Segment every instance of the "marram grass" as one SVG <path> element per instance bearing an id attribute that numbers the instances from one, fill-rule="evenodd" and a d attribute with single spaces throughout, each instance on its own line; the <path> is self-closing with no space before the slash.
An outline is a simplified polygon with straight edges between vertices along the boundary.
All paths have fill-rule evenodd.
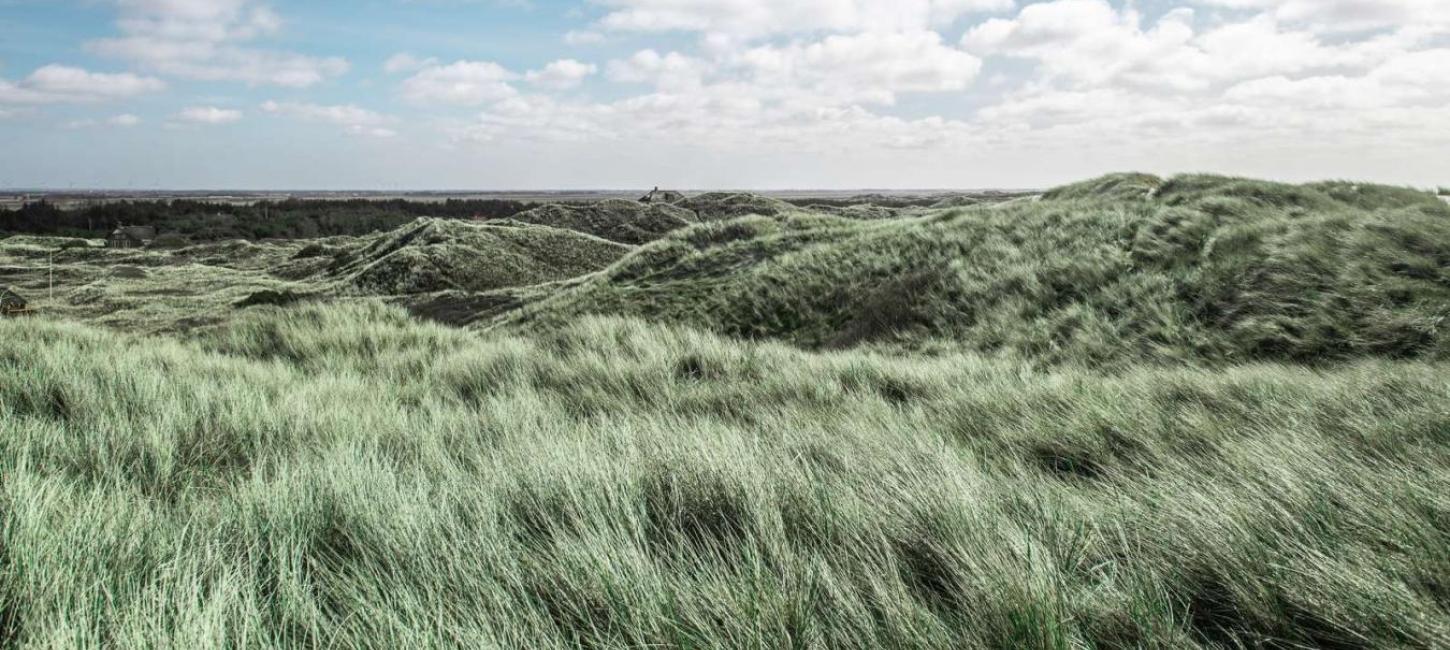
<path id="1" fill-rule="evenodd" d="M 479 334 L 420 324 L 395 308 L 366 304 L 260 310 L 201 340 L 182 343 L 36 319 L 0 324 L 0 647 L 36 647 L 959 648 L 1443 647 L 1450 635 L 1450 372 L 1442 363 L 1368 360 L 1319 369 L 1254 363 L 1215 370 L 1137 368 L 1110 375 L 1063 368 L 1050 371 L 958 354 L 912 359 L 854 352 L 813 353 L 625 319 L 586 318 L 536 335 Z"/>

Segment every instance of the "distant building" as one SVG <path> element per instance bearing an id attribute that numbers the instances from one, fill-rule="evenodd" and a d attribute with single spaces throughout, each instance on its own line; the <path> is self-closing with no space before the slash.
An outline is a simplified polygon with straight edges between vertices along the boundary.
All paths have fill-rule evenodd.
<path id="1" fill-rule="evenodd" d="M 655 187 L 652 191 L 639 199 L 640 202 L 647 203 L 674 203 L 684 199 L 684 195 L 678 191 L 664 190 Z"/>
<path id="2" fill-rule="evenodd" d="M 0 315 L 8 316 L 22 314 L 28 312 L 28 305 L 26 300 L 21 296 L 8 288 L 0 287 Z"/>
<path id="3" fill-rule="evenodd" d="M 144 226 L 129 226 L 119 225 L 107 239 L 107 246 L 113 248 L 136 248 L 143 247 L 156 238 L 156 231 L 154 227 Z"/>

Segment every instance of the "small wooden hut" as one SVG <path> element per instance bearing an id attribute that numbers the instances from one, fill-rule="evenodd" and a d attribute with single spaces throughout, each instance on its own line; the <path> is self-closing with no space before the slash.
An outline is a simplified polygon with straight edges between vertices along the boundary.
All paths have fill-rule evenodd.
<path id="1" fill-rule="evenodd" d="M 660 190 L 657 186 L 651 191 L 638 200 L 643 203 L 674 203 L 684 199 L 685 197 L 681 192 L 669 190 Z"/>
<path id="2" fill-rule="evenodd" d="M 0 316 L 12 316 L 25 314 L 30 312 L 27 301 L 17 293 L 6 287 L 0 287 Z"/>
<path id="3" fill-rule="evenodd" d="M 107 239 L 107 246 L 111 248 L 137 248 L 144 247 L 157 237 L 155 227 L 143 226 L 130 226 L 118 225 Z"/>

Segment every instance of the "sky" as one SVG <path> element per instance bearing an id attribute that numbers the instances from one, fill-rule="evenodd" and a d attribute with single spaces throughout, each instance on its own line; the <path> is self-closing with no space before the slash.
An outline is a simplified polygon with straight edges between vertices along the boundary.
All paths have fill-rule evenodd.
<path id="1" fill-rule="evenodd" d="M 1450 0 L 76 0 L 0 0 L 0 188 L 484 190 L 674 188 L 1043 188 L 1114 171 L 1212 172 L 1287 180 L 1350 179 L 1430 187 L 1450 182 Z"/>

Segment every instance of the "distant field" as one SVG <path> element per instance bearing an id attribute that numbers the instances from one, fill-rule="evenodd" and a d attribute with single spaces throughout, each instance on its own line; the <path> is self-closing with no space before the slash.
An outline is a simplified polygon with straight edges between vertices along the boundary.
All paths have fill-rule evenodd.
<path id="1" fill-rule="evenodd" d="M 100 240 L 17 233 L 0 240 L 0 283 L 28 298 L 36 314 L 0 322 L 0 647 L 281 647 L 1442 648 L 1450 637 L 1450 206 L 1426 191 L 1356 183 L 1277 184 L 1237 178 L 1122 174 L 1026 195 L 795 197 L 705 192 L 665 206 L 618 200 L 516 207 L 504 219 L 424 218 L 350 235 L 258 241 L 181 238 L 136 249 L 106 249 Z"/>

